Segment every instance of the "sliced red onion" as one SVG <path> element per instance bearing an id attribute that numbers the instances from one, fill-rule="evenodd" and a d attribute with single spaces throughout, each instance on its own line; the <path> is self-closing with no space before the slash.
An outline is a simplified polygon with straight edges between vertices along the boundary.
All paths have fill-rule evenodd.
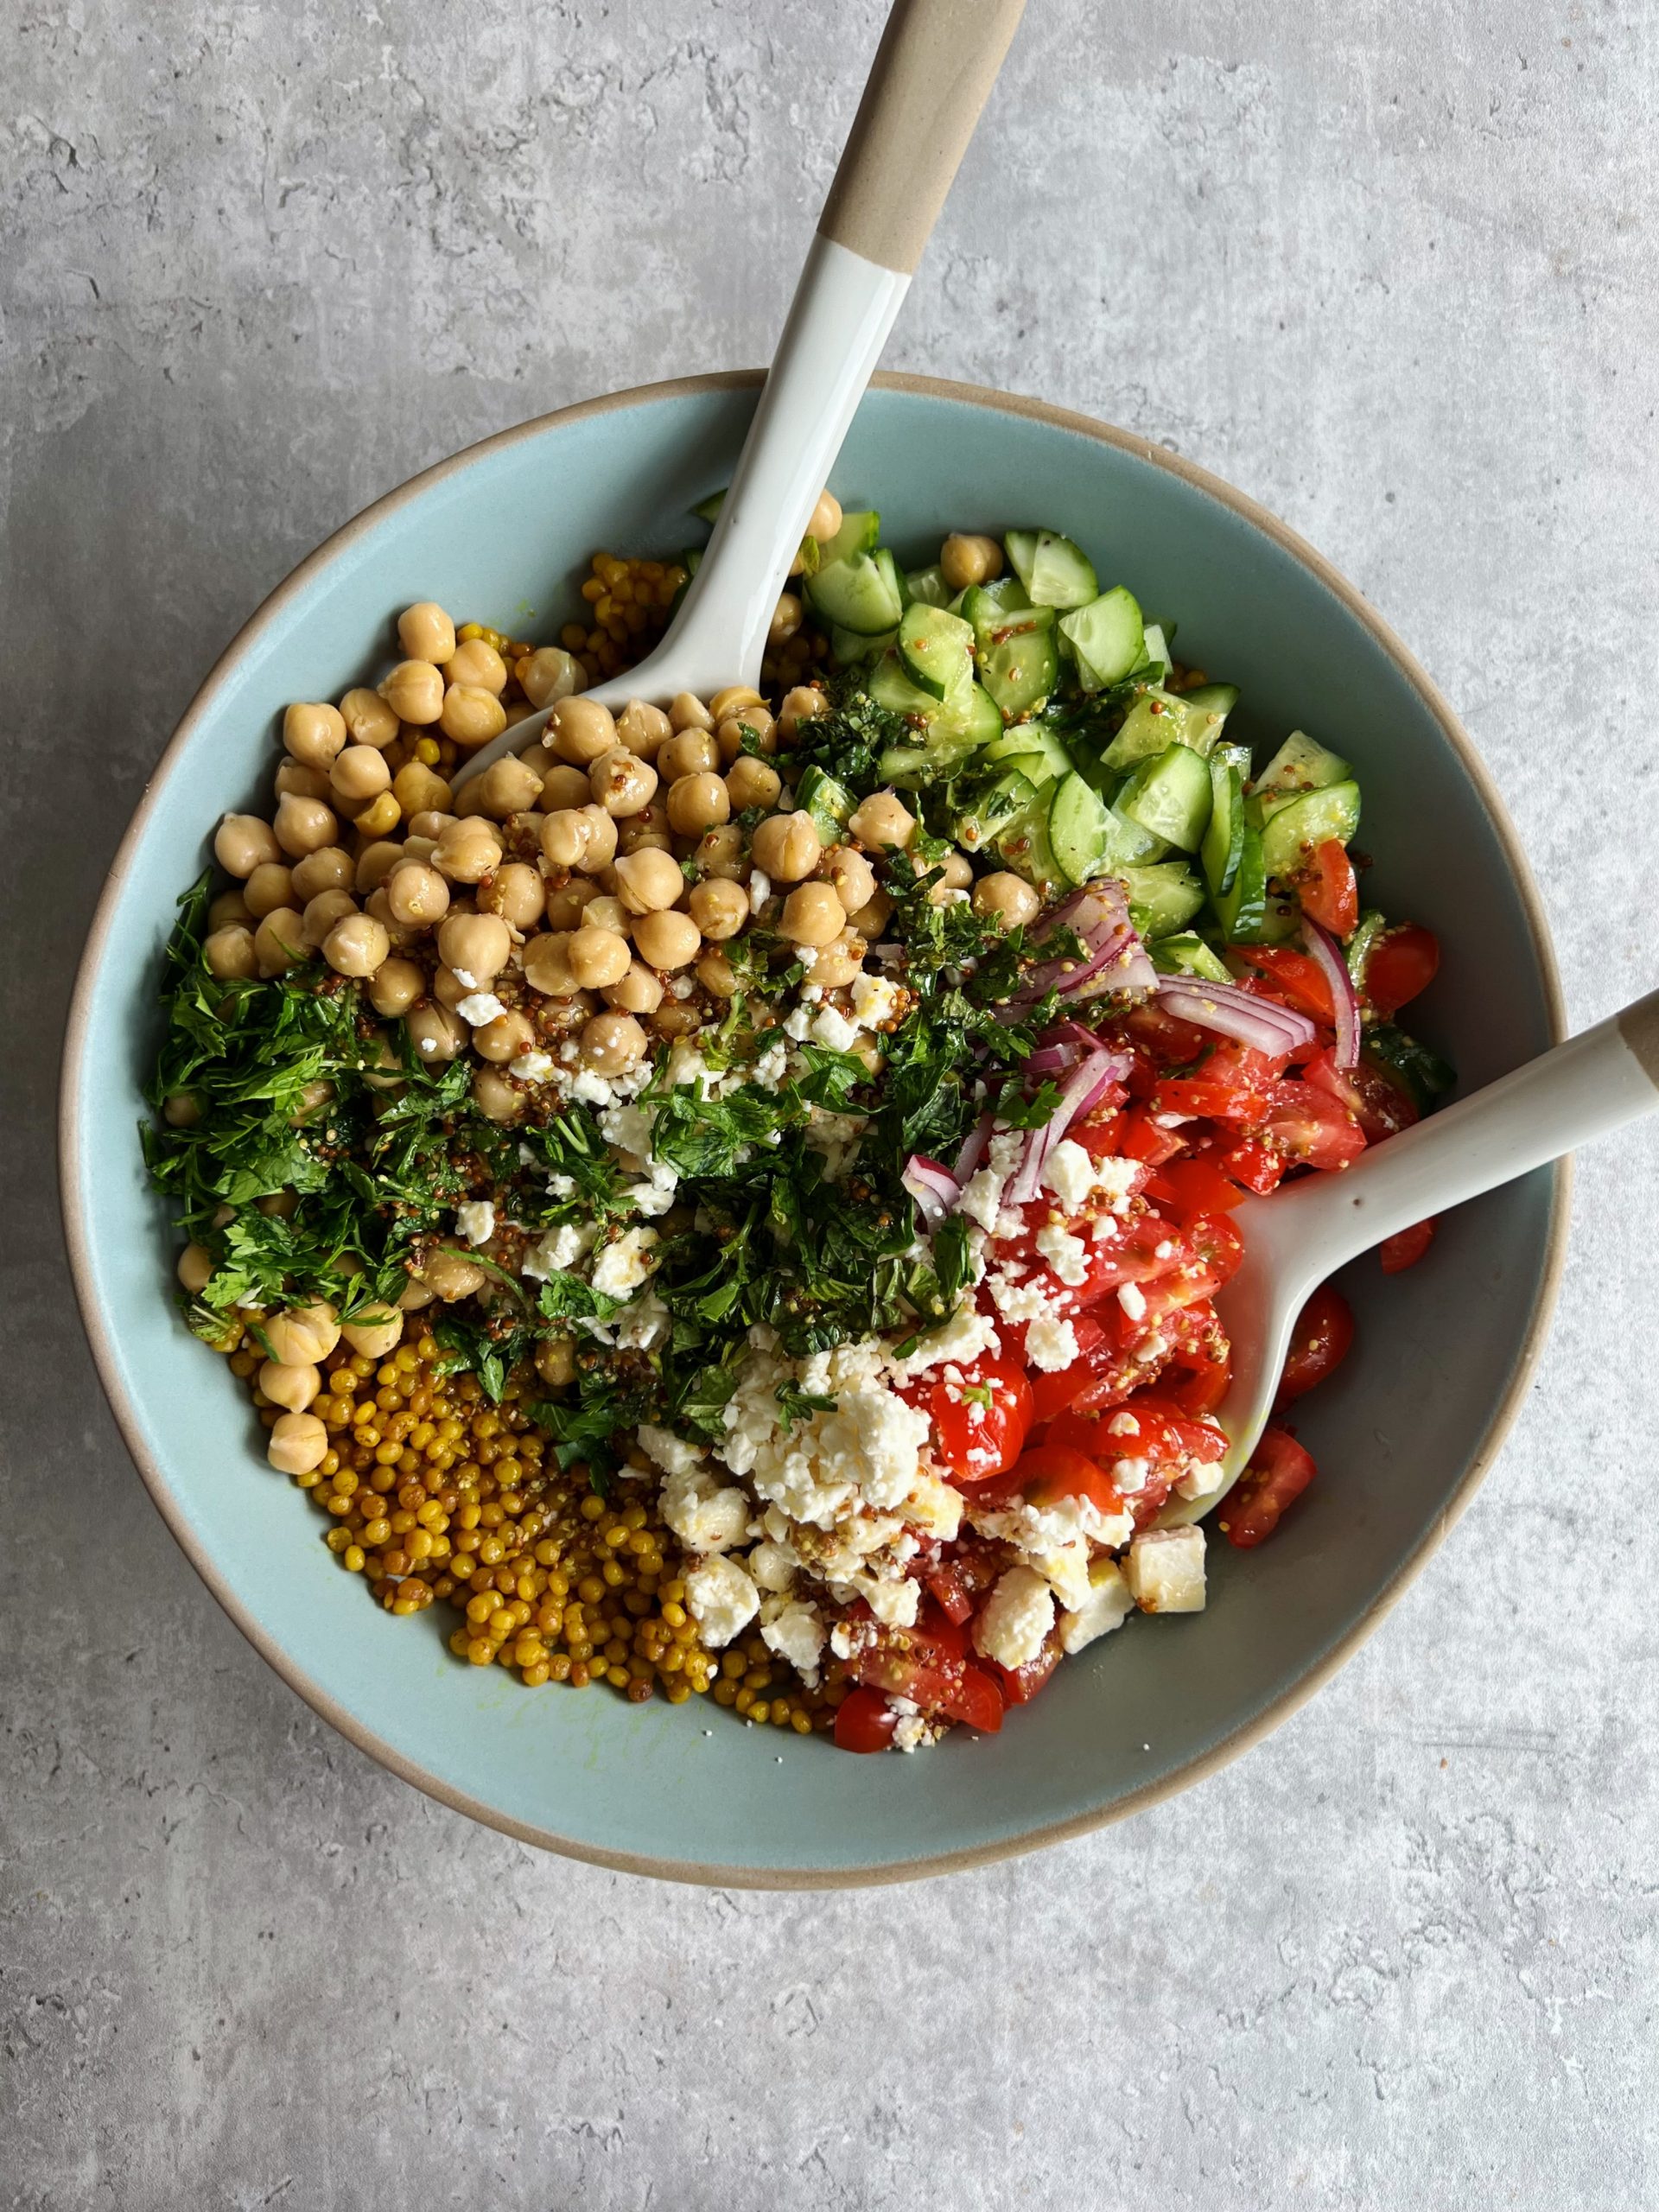
<path id="1" fill-rule="evenodd" d="M 1334 1058 L 1338 1067 L 1349 1070 L 1357 1065 L 1360 1055 L 1361 1022 L 1357 996 L 1349 969 L 1333 938 L 1319 925 L 1305 916 L 1303 925 L 1304 941 L 1330 985 L 1334 1011 L 1336 1036 Z"/>
<path id="2" fill-rule="evenodd" d="M 987 1110 L 964 1141 L 955 1164 L 953 1179 L 963 1186 L 976 1171 L 986 1150 L 994 1126 L 994 1116 Z"/>
<path id="3" fill-rule="evenodd" d="M 956 1177 L 939 1162 L 924 1155 L 912 1154 L 900 1178 L 930 1227 L 935 1226 L 954 1209 L 962 1193 Z"/>
<path id="4" fill-rule="evenodd" d="M 1018 1169 L 1007 1189 L 1009 1204 L 1027 1204 L 1039 1196 L 1046 1162 L 1073 1122 L 1088 1111 L 1111 1084 L 1122 1079 L 1132 1065 L 1128 1052 L 1114 1052 L 1091 1039 L 1092 1052 L 1071 1077 L 1049 1121 L 1031 1134 Z"/>
<path id="5" fill-rule="evenodd" d="M 1091 984 L 1095 989 L 1150 989 L 1155 977 L 1130 921 L 1127 905 L 1120 887 L 1109 881 L 1088 887 L 1064 903 L 1051 918 L 1045 934 L 1067 928 L 1081 940 L 1084 958 L 1057 958 L 1044 962 L 1028 972 L 1013 1002 L 1017 1006 L 1031 1004 L 1052 988 L 1073 996 Z"/>
<path id="6" fill-rule="evenodd" d="M 1065 1071 L 1076 1063 L 1077 1047 L 1060 1044 L 1043 1046 L 1028 1055 L 1022 1066 L 1026 1071 L 1043 1075 Z"/>
<path id="7" fill-rule="evenodd" d="M 1315 1039 L 1316 1026 L 1305 1015 L 1233 986 L 1187 976 L 1159 977 L 1156 987 L 1158 1000 L 1169 1013 L 1194 1025 L 1227 1035 L 1274 1057 L 1281 1057 Z"/>

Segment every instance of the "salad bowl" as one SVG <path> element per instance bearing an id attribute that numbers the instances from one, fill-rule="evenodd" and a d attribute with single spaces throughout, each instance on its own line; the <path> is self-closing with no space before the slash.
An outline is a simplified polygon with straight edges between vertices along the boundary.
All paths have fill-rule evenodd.
<path id="1" fill-rule="evenodd" d="M 1542 1170 L 1450 1216 L 1427 1262 L 1400 1281 L 1361 1260 L 1341 1279 L 1360 1322 L 1357 1349 L 1302 1423 L 1323 1478 L 1263 1553 L 1216 1548 L 1207 1611 L 1096 1645 L 994 1741 L 957 1732 L 925 1758 L 838 1759 L 817 1739 L 741 1726 L 728 1713 L 569 1695 L 531 1698 L 501 1670 L 456 1667 L 430 1617 L 392 1624 L 318 1558 L 316 1526 L 257 1455 L 246 1397 L 183 1329 L 167 1292 L 175 1239 L 145 1179 L 133 1129 L 158 1030 L 160 957 L 177 889 L 203 865 L 202 824 L 248 800 L 284 705 L 363 681 L 361 642 L 424 598 L 552 636 L 594 548 L 668 555 L 692 534 L 686 511 L 729 479 L 760 379 L 742 374 L 685 380 L 592 401 L 508 431 L 422 474 L 346 525 L 275 592 L 213 670 L 160 765 L 113 867 L 86 950 L 66 1048 L 61 1134 L 65 1217 L 79 1295 L 102 1379 L 133 1458 L 180 1544 L 231 1617 L 296 1692 L 359 1746 L 437 1799 L 524 1840 L 624 1870 L 722 1885 L 823 1885 L 899 1879 L 978 1863 L 1080 1834 L 1202 1778 L 1296 1708 L 1369 1634 L 1450 1525 L 1499 1448 L 1546 1328 L 1563 1248 L 1566 1170 Z M 1260 744 L 1302 726 L 1340 746 L 1363 780 L 1376 895 L 1436 931 L 1446 957 L 1413 1022 L 1471 1090 L 1541 1052 L 1562 1033 L 1553 957 L 1528 866 L 1491 783 L 1445 701 L 1354 590 L 1282 525 L 1217 480 L 1144 442 L 1032 401 L 941 382 L 880 377 L 860 409 L 834 476 L 843 502 L 880 510 L 891 540 L 929 559 L 946 531 L 1043 521 L 1096 549 L 1102 574 L 1180 621 L 1182 656 L 1243 687 L 1242 734 Z"/>

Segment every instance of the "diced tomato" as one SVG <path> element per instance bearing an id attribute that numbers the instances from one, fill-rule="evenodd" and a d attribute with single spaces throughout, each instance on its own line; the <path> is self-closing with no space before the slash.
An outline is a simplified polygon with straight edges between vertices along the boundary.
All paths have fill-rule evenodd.
<path id="1" fill-rule="evenodd" d="M 1344 1166 L 1365 1148 L 1365 1137 L 1355 1116 L 1325 1092 L 1302 1080 L 1288 1079 L 1275 1084 L 1267 1116 L 1254 1132 L 1289 1164 L 1304 1164 L 1331 1173 Z"/>
<path id="2" fill-rule="evenodd" d="M 1026 1452 L 1008 1472 L 980 1492 L 978 1499 L 993 1507 L 1010 1503 L 1020 1497 L 1040 1507 L 1073 1497 L 1086 1498 L 1108 1514 L 1117 1510 L 1116 1490 L 1101 1466 L 1074 1446 L 1050 1442 Z"/>
<path id="3" fill-rule="evenodd" d="M 1433 1239 L 1438 1225 L 1437 1217 L 1429 1217 L 1384 1240 L 1378 1250 L 1382 1272 L 1389 1274 L 1397 1274 L 1415 1264 L 1426 1255 Z"/>
<path id="4" fill-rule="evenodd" d="M 1242 1202 L 1244 1192 L 1216 1163 L 1214 1156 L 1197 1154 L 1171 1160 L 1152 1173 L 1146 1187 L 1147 1195 L 1171 1211 L 1183 1225 L 1198 1216 L 1230 1211 Z"/>
<path id="5" fill-rule="evenodd" d="M 1165 1066 L 1183 1066 L 1198 1059 L 1211 1040 L 1207 1032 L 1168 1013 L 1154 1001 L 1135 1007 L 1123 1019 L 1122 1027 L 1131 1042 L 1145 1050 L 1158 1063 Z"/>
<path id="6" fill-rule="evenodd" d="M 1023 1369 L 1008 1360 L 983 1356 L 964 1370 L 962 1386 L 944 1381 L 909 1385 L 902 1394 L 910 1403 L 926 1412 L 933 1425 L 932 1452 L 957 1483 L 976 1483 L 1002 1471 L 1018 1458 L 1033 1419 L 1032 1386 Z"/>
<path id="7" fill-rule="evenodd" d="M 1078 1450 L 1110 1465 L 1128 1458 L 1145 1459 L 1141 1436 L 1114 1436 L 1109 1429 L 1126 1407 L 1122 1402 L 1090 1414 L 1074 1410 L 1062 1415 L 1050 1427 L 1050 1446 Z M 1114 1495 L 1114 1505 L 1104 1510 L 1129 1511 L 1136 1532 L 1153 1523 L 1166 1503 L 1179 1472 L 1179 1460 L 1173 1457 L 1155 1463 L 1149 1460 L 1139 1489 Z"/>
<path id="8" fill-rule="evenodd" d="M 1230 1345 L 1209 1301 L 1201 1300 L 1162 1321 L 1159 1331 L 1169 1347 L 1157 1378 L 1160 1389 L 1185 1414 L 1196 1416 L 1210 1414 L 1224 1399 L 1230 1382 Z"/>
<path id="9" fill-rule="evenodd" d="M 1000 1549 L 965 1530 L 938 1561 L 923 1571 L 922 1579 L 945 1618 L 956 1624 L 967 1622 L 1004 1569 L 1005 1557 Z"/>
<path id="10" fill-rule="evenodd" d="M 1292 882 L 1305 913 L 1335 937 L 1346 938 L 1356 927 L 1358 917 L 1357 882 L 1352 862 L 1340 841 L 1332 838 L 1310 849 Z"/>
<path id="11" fill-rule="evenodd" d="M 1121 1116 L 1116 1141 L 1118 1155 L 1155 1166 L 1173 1159 L 1184 1149 L 1185 1141 L 1179 1128 L 1162 1126 L 1155 1118 L 1150 1103 L 1132 1107 Z"/>
<path id="12" fill-rule="evenodd" d="M 1430 931 L 1414 924 L 1402 924 L 1385 928 L 1376 938 L 1365 962 L 1363 991 L 1365 1000 L 1378 1015 L 1389 1017 L 1426 989 L 1437 973 L 1440 957 L 1438 940 Z"/>
<path id="13" fill-rule="evenodd" d="M 1243 1239 L 1229 1217 L 1223 1214 L 1197 1217 L 1188 1227 L 1179 1243 L 1179 1255 L 1171 1268 L 1154 1279 L 1141 1279 L 1141 1286 L 1145 1319 L 1150 1322 L 1210 1298 L 1236 1274 L 1244 1257 Z"/>
<path id="14" fill-rule="evenodd" d="M 1062 1370 L 1036 1373 L 1030 1380 L 1033 1425 L 1048 1422 L 1071 1405 L 1078 1392 L 1096 1373 L 1100 1356 L 1104 1348 L 1109 1353 L 1108 1333 L 1100 1322 L 1090 1315 L 1080 1315 L 1071 1324 L 1079 1347 L 1079 1357 Z"/>
<path id="15" fill-rule="evenodd" d="M 940 1612 L 932 1611 L 928 1626 L 908 1630 L 887 1630 L 877 1643 L 857 1654 L 848 1667 L 856 1681 L 890 1697 L 903 1696 L 925 1713 L 969 1726 L 985 1732 L 995 1732 L 1001 1726 L 1002 1700 L 994 1677 L 967 1655 L 969 1647 L 963 1631 Z"/>
<path id="16" fill-rule="evenodd" d="M 1286 1509 L 1300 1497 L 1314 1478 L 1316 1468 L 1311 1455 L 1284 1429 L 1269 1425 L 1258 1441 L 1249 1465 L 1219 1510 L 1220 1527 L 1230 1543 L 1242 1549 L 1255 1547 L 1273 1533 Z"/>
<path id="17" fill-rule="evenodd" d="M 1320 1022 L 1329 1024 L 1335 1020 L 1332 987 L 1321 966 L 1308 954 L 1290 946 L 1229 946 L 1229 951 L 1259 971 L 1270 988 L 1265 994 Z"/>
<path id="18" fill-rule="evenodd" d="M 1349 1352 L 1354 1336 L 1354 1319 L 1346 1300 L 1328 1283 L 1316 1291 L 1306 1304 L 1295 1325 L 1275 1404 L 1281 1408 L 1310 1391 L 1335 1370 Z"/>
<path id="19" fill-rule="evenodd" d="M 1243 1124 L 1255 1121 L 1271 1095 L 1281 1062 L 1244 1044 L 1230 1040 L 1214 1048 L 1193 1075 L 1168 1078 L 1160 1085 L 1156 1101 L 1160 1110 Z"/>
<path id="20" fill-rule="evenodd" d="M 1058 1664 L 1063 1653 L 1058 1627 L 1052 1630 L 1037 1655 L 1017 1669 L 1011 1669 L 994 1662 L 994 1671 L 1005 1702 L 1010 1706 L 1028 1704 L 1047 1683 Z"/>
<path id="21" fill-rule="evenodd" d="M 889 1749 L 899 1717 L 884 1694 L 877 1689 L 861 1686 L 851 1690 L 836 1710 L 833 1738 L 838 1749 L 856 1753 L 872 1753 Z"/>
<path id="22" fill-rule="evenodd" d="M 1272 1192 L 1282 1180 L 1286 1165 L 1284 1159 L 1253 1136 L 1239 1141 L 1217 1155 L 1222 1166 L 1249 1192 L 1260 1196 Z"/>
<path id="23" fill-rule="evenodd" d="M 1326 1047 L 1306 1065 L 1304 1080 L 1327 1093 L 1353 1114 L 1369 1143 L 1377 1143 L 1419 1120 L 1418 1107 L 1402 1085 L 1384 1070 L 1364 1058 L 1352 1070 L 1337 1068 L 1333 1047 Z"/>

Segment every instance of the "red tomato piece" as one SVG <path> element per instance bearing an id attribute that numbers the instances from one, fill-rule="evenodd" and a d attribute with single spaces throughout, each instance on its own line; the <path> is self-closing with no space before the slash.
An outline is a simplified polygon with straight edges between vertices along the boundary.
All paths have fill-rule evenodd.
<path id="1" fill-rule="evenodd" d="M 1002 1700 L 995 1680 L 977 1663 L 963 1658 L 944 1657 L 937 1665 L 899 1647 L 911 1631 L 894 1631 L 893 1642 L 885 1640 L 859 1654 L 849 1665 L 849 1671 L 864 1686 L 891 1697 L 902 1696 L 929 1715 L 972 1726 L 984 1732 L 995 1732 L 1001 1726 Z"/>
<path id="2" fill-rule="evenodd" d="M 1306 1064 L 1304 1080 L 1330 1095 L 1353 1114 L 1369 1143 L 1376 1143 L 1414 1123 L 1420 1117 L 1416 1104 L 1403 1087 L 1385 1071 L 1363 1058 L 1354 1069 L 1342 1070 L 1335 1065 L 1334 1048 L 1326 1047 Z"/>
<path id="3" fill-rule="evenodd" d="M 1154 1166 L 1173 1159 L 1184 1149 L 1185 1141 L 1179 1128 L 1166 1128 L 1158 1122 L 1149 1103 L 1133 1107 L 1122 1116 L 1116 1138 L 1116 1154 Z"/>
<path id="4" fill-rule="evenodd" d="M 1097 1371 L 1099 1357 L 1108 1344 L 1107 1332 L 1096 1319 L 1084 1314 L 1073 1320 L 1072 1327 L 1079 1346 L 1079 1357 L 1062 1370 L 1036 1373 L 1030 1380 L 1033 1424 L 1047 1423 L 1071 1405 L 1077 1395 Z"/>
<path id="5" fill-rule="evenodd" d="M 1271 988 L 1264 995 L 1270 995 L 1293 1008 L 1327 1025 L 1335 1020 L 1331 985 L 1320 966 L 1310 955 L 1289 946 L 1229 946 L 1229 951 L 1257 969 Z"/>
<path id="6" fill-rule="evenodd" d="M 837 1748 L 855 1753 L 872 1753 L 889 1749 L 899 1717 L 885 1695 L 876 1689 L 861 1686 L 851 1690 L 836 1711 L 833 1737 Z"/>
<path id="7" fill-rule="evenodd" d="M 1271 1426 L 1265 1429 L 1252 1456 L 1251 1464 L 1220 1509 L 1220 1525 L 1229 1541 L 1239 1548 L 1254 1548 L 1273 1533 L 1287 1507 L 1307 1488 L 1317 1471 L 1312 1457 L 1283 1429 Z"/>
<path id="8" fill-rule="evenodd" d="M 998 1548 L 966 1531 L 938 1561 L 923 1572 L 922 1579 L 945 1618 L 957 1624 L 967 1622 L 1002 1573 L 1005 1559 Z"/>
<path id="9" fill-rule="evenodd" d="M 1382 1272 L 1389 1274 L 1397 1274 L 1414 1265 L 1426 1255 L 1433 1239 L 1438 1225 L 1437 1217 L 1430 1217 L 1385 1240 L 1378 1249 Z"/>
<path id="10" fill-rule="evenodd" d="M 1058 1627 L 1052 1630 L 1036 1656 L 1014 1670 L 993 1662 L 993 1669 L 1005 1702 L 1009 1706 L 1028 1704 L 1046 1685 L 1057 1669 L 1063 1653 Z"/>
<path id="11" fill-rule="evenodd" d="M 1197 1217 L 1230 1211 L 1242 1203 L 1244 1193 L 1236 1182 L 1228 1176 L 1210 1155 L 1192 1154 L 1172 1160 L 1152 1173 L 1146 1186 L 1147 1195 L 1168 1210 L 1184 1225 Z"/>
<path id="12" fill-rule="evenodd" d="M 1124 1017 L 1122 1027 L 1129 1042 L 1145 1051 L 1159 1065 L 1170 1067 L 1186 1065 L 1198 1059 L 1211 1040 L 1207 1031 L 1169 1014 L 1154 1002 L 1135 1007 Z"/>
<path id="13" fill-rule="evenodd" d="M 1354 1338 L 1354 1319 L 1346 1300 L 1328 1283 L 1316 1291 L 1306 1304 L 1296 1323 L 1275 1402 L 1281 1408 L 1310 1391 L 1335 1370 L 1348 1353 Z"/>
<path id="14" fill-rule="evenodd" d="M 1373 944 L 1365 963 L 1363 992 L 1373 1011 L 1386 1018 L 1421 994 L 1435 977 L 1440 957 L 1439 943 L 1433 932 L 1415 924 L 1402 924 L 1382 930 Z"/>
<path id="15" fill-rule="evenodd" d="M 1283 1179 L 1286 1162 L 1256 1138 L 1251 1137 L 1242 1139 L 1216 1155 L 1225 1170 L 1250 1192 L 1262 1196 L 1271 1192 Z"/>
<path id="16" fill-rule="evenodd" d="M 1310 849 L 1292 882 L 1305 913 L 1336 938 L 1346 938 L 1356 927 L 1358 917 L 1357 880 L 1352 862 L 1340 841 L 1332 838 Z"/>
<path id="17" fill-rule="evenodd" d="M 963 1387 L 944 1381 L 911 1385 L 902 1393 L 910 1403 L 926 1412 L 933 1425 L 932 1452 L 958 1483 L 976 1483 L 1002 1471 L 1018 1458 L 1033 1420 L 1033 1388 L 1023 1369 L 1007 1360 L 982 1356 L 965 1370 Z"/>
<path id="18" fill-rule="evenodd" d="M 1202 1216 L 1192 1223 L 1182 1237 L 1178 1255 L 1167 1270 L 1154 1280 L 1141 1279 L 1144 1319 L 1150 1323 L 1210 1298 L 1236 1274 L 1243 1259 L 1243 1240 L 1226 1215 Z"/>
<path id="19" fill-rule="evenodd" d="M 1253 1133 L 1289 1164 L 1305 1164 L 1328 1173 L 1341 1169 L 1366 1147 L 1364 1135 L 1353 1114 L 1325 1091 L 1304 1081 L 1291 1079 L 1275 1084 L 1266 1118 Z"/>
<path id="20" fill-rule="evenodd" d="M 1246 1045 L 1230 1040 L 1215 1047 L 1194 1074 L 1167 1079 L 1158 1087 L 1157 1106 L 1164 1111 L 1244 1124 L 1255 1121 L 1271 1095 L 1282 1058 L 1274 1059 Z"/>

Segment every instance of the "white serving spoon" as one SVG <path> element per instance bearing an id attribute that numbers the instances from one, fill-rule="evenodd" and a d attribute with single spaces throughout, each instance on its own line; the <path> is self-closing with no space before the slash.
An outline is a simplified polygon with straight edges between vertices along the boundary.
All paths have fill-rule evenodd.
<path id="1" fill-rule="evenodd" d="M 1196 1521 L 1210 1511 L 1242 1473 L 1272 1410 L 1294 1325 L 1309 1295 L 1337 1269 L 1399 1230 L 1514 1179 L 1659 1107 L 1659 991 L 1389 1140 L 1344 1172 L 1301 1179 L 1268 1197 L 1247 1198 L 1232 1216 L 1244 1243 L 1243 1264 L 1215 1302 L 1232 1346 L 1232 1382 L 1217 1415 L 1232 1440 L 1214 1489 L 1191 1501 L 1173 1500 L 1162 1518 L 1166 1525 Z"/>
<path id="2" fill-rule="evenodd" d="M 634 697 L 658 702 L 686 690 L 703 698 L 730 683 L 756 684 L 769 626 L 795 553 L 880 355 L 1024 9 L 1025 0 L 895 0 L 711 543 L 666 635 L 645 662 L 586 695 L 615 709 Z M 549 719 L 550 709 L 521 720 L 470 757 L 454 779 L 459 786 L 506 752 L 519 753 Z"/>

